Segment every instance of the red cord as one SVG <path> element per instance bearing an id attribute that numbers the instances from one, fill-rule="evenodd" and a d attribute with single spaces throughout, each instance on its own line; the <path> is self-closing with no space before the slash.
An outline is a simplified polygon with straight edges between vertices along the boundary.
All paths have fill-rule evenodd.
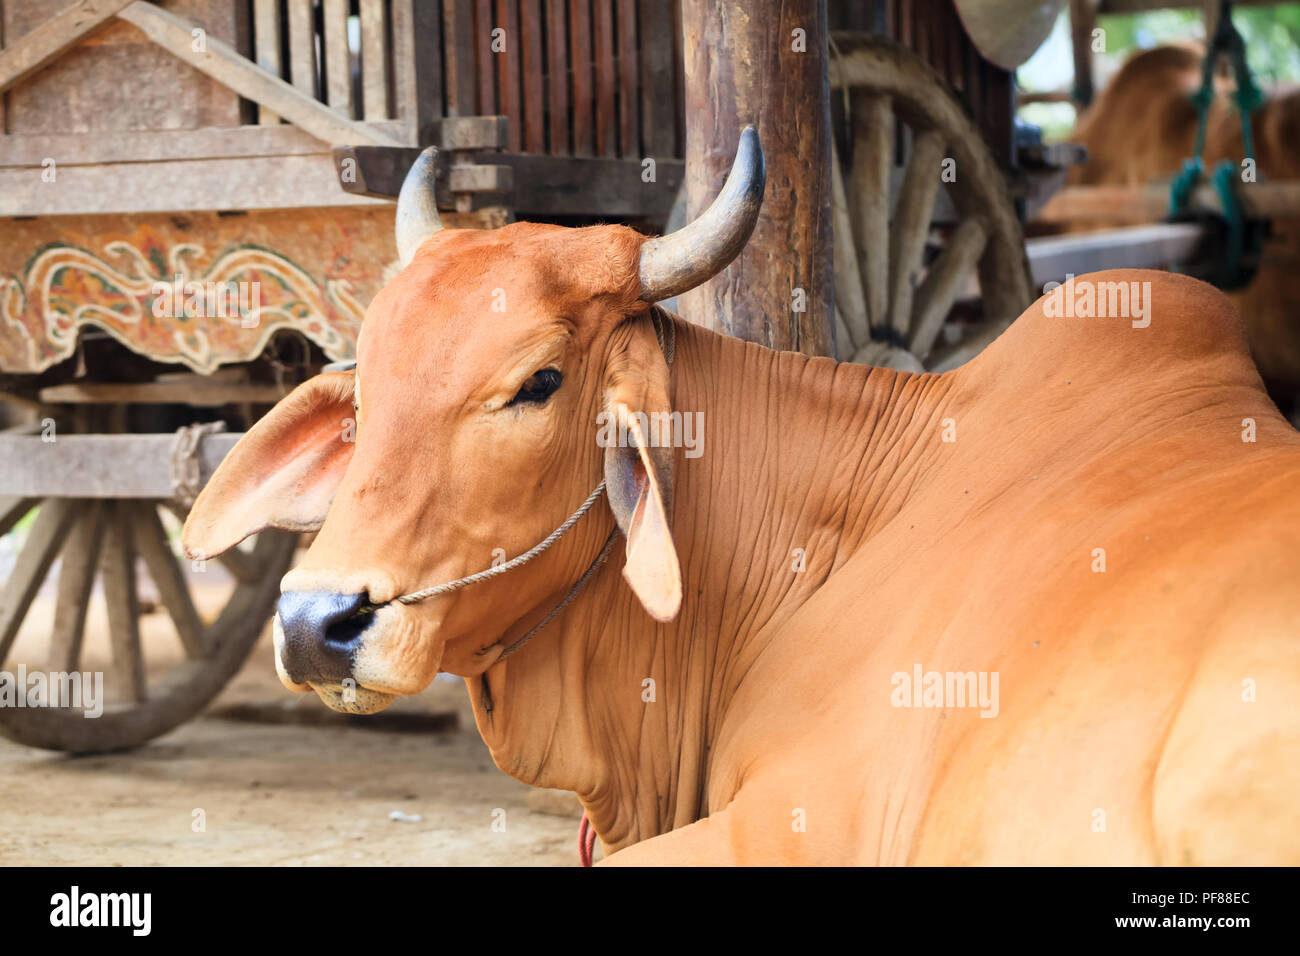
<path id="1" fill-rule="evenodd" d="M 593 858 L 596 833 L 589 821 L 585 812 L 580 823 L 578 846 L 580 865 L 584 867 L 591 867 L 593 863 Z"/>

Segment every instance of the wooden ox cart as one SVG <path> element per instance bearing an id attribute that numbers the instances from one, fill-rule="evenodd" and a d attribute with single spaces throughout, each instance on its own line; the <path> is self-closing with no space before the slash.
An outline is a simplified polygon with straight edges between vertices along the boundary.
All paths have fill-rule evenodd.
<path id="1" fill-rule="evenodd" d="M 175 534 L 188 502 L 242 431 L 289 390 L 328 362 L 350 359 L 365 306 L 395 258 L 392 205 L 334 166 L 330 148 L 381 149 L 400 166 L 431 141 L 442 146 L 444 221 L 461 226 L 497 227 L 512 217 L 616 217 L 662 227 L 681 179 L 679 53 L 672 6 L 656 2 L 580 3 L 532 0 L 494 5 L 470 0 L 164 0 L 3 0 L 0 9 L 0 299 L 0 531 L 22 547 L 0 557 L 0 665 L 9 673 L 104 671 L 108 706 L 98 720 L 62 707 L 0 706 L 0 733 L 28 745 L 82 751 L 130 747 L 172 728 L 206 705 L 238 668 L 270 615 L 296 536 L 269 532 L 210 563 L 181 559 Z M 110 646 L 88 646 L 86 620 L 92 595 L 103 592 Z M 175 631 L 174 647 L 145 638 L 158 626 Z M 379 189 L 386 170 L 383 162 L 366 167 Z M 647 184 L 642 157 L 658 160 Z"/>
<path id="2" fill-rule="evenodd" d="M 682 186 L 687 141 L 683 107 L 718 112 L 680 41 L 684 33 L 706 53 L 725 36 L 700 30 L 701 0 L 442 0 L 66 0 L 1 0 L 0 12 L 0 404 L 0 534 L 17 528 L 23 545 L 6 560 L 0 604 L 0 667 L 61 672 L 105 669 L 108 706 L 98 720 L 71 708 L 0 706 L 0 733 L 29 745 L 86 752 L 130 746 L 164 733 L 204 707 L 240 665 L 270 614 L 296 538 L 269 532 L 210 562 L 181 560 L 175 532 L 193 495 L 240 434 L 273 403 L 326 363 L 351 359 L 362 314 L 394 260 L 392 194 L 421 146 L 440 145 L 443 221 L 488 228 L 518 217 L 578 223 L 602 217 L 662 230 Z M 751 252 L 811 264 L 814 308 L 789 325 L 822 326 L 793 345 L 830 352 L 862 361 L 941 369 L 969 357 L 1029 302 L 1030 283 L 1015 205 L 1025 192 L 1013 133 L 1011 69 L 986 60 L 964 32 L 952 0 L 832 2 L 828 9 L 808 0 L 809 24 L 836 28 L 807 94 L 833 118 L 835 138 L 814 138 L 815 163 L 802 167 L 773 147 L 768 159 L 795 193 L 834 211 L 836 309 L 830 309 L 830 222 L 804 204 L 789 221 L 806 232 L 790 247 L 774 233 L 756 233 Z M 86 644 L 87 610 L 102 591 L 110 641 L 102 650 Z M 930 160 L 956 157 L 963 185 L 950 191 L 925 174 Z M 168 654 L 146 639 L 158 626 L 177 635 Z"/>

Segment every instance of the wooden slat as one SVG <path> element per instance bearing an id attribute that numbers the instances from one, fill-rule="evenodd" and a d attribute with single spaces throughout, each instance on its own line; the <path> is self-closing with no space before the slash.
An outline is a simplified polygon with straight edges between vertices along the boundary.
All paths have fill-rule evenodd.
<path id="1" fill-rule="evenodd" d="M 385 119 L 389 116 L 388 97 L 388 72 L 389 54 L 384 0 L 361 0 L 360 7 L 362 83 L 363 97 L 363 118 L 368 121 Z"/>
<path id="2" fill-rule="evenodd" d="M 474 63 L 476 110 L 479 114 L 496 114 L 499 110 L 497 101 L 496 64 L 498 54 L 494 53 L 492 33 L 495 23 L 493 0 L 474 0 L 474 23 L 473 34 L 475 38 L 472 49 Z"/>
<path id="3" fill-rule="evenodd" d="M 282 117 L 328 143 L 349 144 L 400 145 L 400 141 L 392 136 L 336 113 L 279 78 L 271 75 L 243 57 L 232 47 L 209 35 L 204 51 L 192 50 L 190 31 L 195 27 L 188 21 L 142 0 L 122 11 L 119 15 L 139 28 L 164 49 L 227 86 L 244 97 L 273 110 Z"/>
<path id="4" fill-rule="evenodd" d="M 0 168 L 12 166 L 40 167 L 44 157 L 67 156 L 70 160 L 59 163 L 59 173 L 70 166 L 146 162 L 165 160 L 217 159 L 239 157 L 267 157 L 326 153 L 328 148 L 320 139 L 297 127 L 284 125 L 277 127 L 252 126 L 187 130 L 184 136 L 160 136 L 157 131 L 129 131 L 87 134 L 81 133 L 0 136 Z M 401 124 L 395 120 L 374 125 L 382 131 L 394 136 L 399 134 Z"/>
<path id="5" fill-rule="evenodd" d="M 446 63 L 446 111 L 448 116 L 467 116 L 475 114 L 475 57 L 472 0 L 443 0 L 443 52 Z"/>
<path id="6" fill-rule="evenodd" d="M 139 606 L 135 562 L 135 552 L 129 514 L 122 502 L 112 502 L 107 506 L 108 524 L 100 561 L 101 582 L 107 607 L 110 639 L 116 683 L 126 700 L 140 702 L 146 698 L 145 669 L 139 631 Z"/>
<path id="7" fill-rule="evenodd" d="M 405 126 L 407 146 L 427 145 L 427 131 L 432 123 L 442 116 L 442 19 L 437 5 L 420 0 L 392 0 L 393 35 L 394 113 Z"/>
<path id="8" fill-rule="evenodd" d="M 616 68 L 612 0 L 592 4 L 592 26 L 595 69 L 595 102 L 596 154 L 600 156 L 613 157 L 617 153 L 616 98 Z"/>
<path id="9" fill-rule="evenodd" d="M 507 116 L 509 133 L 508 141 L 510 150 L 516 152 L 522 150 L 523 138 L 520 75 L 521 51 L 523 44 L 519 26 L 518 9 L 515 0 L 496 0 L 496 26 L 505 30 L 506 46 L 504 51 L 495 54 L 498 90 L 498 111 Z"/>
<path id="10" fill-rule="evenodd" d="M 28 609 L 47 573 L 80 509 L 78 502 L 66 500 L 47 500 L 42 503 L 34 523 L 0 596 L 0 666 L 5 662 L 15 637 Z"/>
<path id="11" fill-rule="evenodd" d="M 207 652 L 203 623 L 194 604 L 181 567 L 171 548 L 154 502 L 128 502 L 127 513 L 131 515 L 135 543 L 157 588 L 162 601 L 174 623 L 187 656 L 191 658 L 202 658 Z"/>
<path id="12" fill-rule="evenodd" d="M 325 206 L 373 205 L 380 200 L 350 194 L 340 189 L 329 152 L 312 155 L 60 167 L 58 190 L 32 190 L 30 171 L 19 167 L 0 168 L 0 216 L 60 215 L 294 208 Z"/>
<path id="13" fill-rule="evenodd" d="M 642 153 L 640 143 L 638 82 L 637 29 L 636 0 L 618 0 L 617 13 L 617 80 L 619 120 L 619 155 L 625 157 L 640 157 Z"/>
<path id="14" fill-rule="evenodd" d="M 594 156 L 593 92 L 593 73 L 589 5 L 581 0 L 569 0 L 570 59 L 572 70 L 572 103 L 573 155 L 578 156 Z"/>
<path id="15" fill-rule="evenodd" d="M 81 654 L 85 623 L 95 575 L 98 569 L 104 525 L 103 516 L 103 502 L 93 501 L 86 504 L 62 552 L 56 607 L 47 660 L 49 670 L 57 672 L 75 671 Z"/>
<path id="16" fill-rule="evenodd" d="M 672 5 L 642 1 L 638 4 L 640 48 L 641 96 L 640 107 L 642 148 L 651 156 L 664 158 L 674 156 L 676 136 L 675 78 L 673 60 L 675 29 Z"/>
<path id="17" fill-rule="evenodd" d="M 572 149 L 569 127 L 569 98 L 570 94 L 567 20 L 565 0 L 546 0 L 547 36 L 547 87 L 549 110 L 549 152 L 553 155 L 567 155 Z"/>
<path id="18" fill-rule="evenodd" d="M 48 65 L 131 4 L 135 0 L 76 0 L 24 35 L 7 42 L 4 50 L 0 54 L 0 92 Z"/>
<path id="19" fill-rule="evenodd" d="M 126 384 L 71 383 L 43 388 L 39 393 L 41 401 L 55 403 L 97 404 L 150 403 L 177 403 L 200 407 L 211 407 L 240 403 L 274 404 L 287 395 L 291 389 L 286 386 L 204 380 L 199 376 L 196 382 L 158 382 Z"/>
<path id="20" fill-rule="evenodd" d="M 289 61 L 291 81 L 294 87 L 315 98 L 317 94 L 316 63 L 313 0 L 288 0 Z"/>
<path id="21" fill-rule="evenodd" d="M 522 76 L 523 96 L 523 149 L 530 153 L 546 153 L 545 130 L 545 90 L 543 47 L 544 28 L 542 23 L 541 0 L 520 0 L 519 15 L 519 28 L 521 35 Z"/>
<path id="22" fill-rule="evenodd" d="M 322 0 L 324 62 L 328 105 L 343 116 L 351 119 L 354 114 L 350 56 L 347 39 L 348 0 Z"/>
<path id="23" fill-rule="evenodd" d="M 253 0 L 253 21 L 255 49 L 255 60 L 258 66 L 275 76 L 281 76 L 281 32 L 278 0 Z M 280 117 L 266 106 L 258 106 L 258 125 L 273 126 L 280 124 Z"/>
<path id="24" fill-rule="evenodd" d="M 9 127 L 6 113 L 7 109 L 7 98 L 1 88 L 0 90 L 0 132 L 7 131 Z M 3 4 L 0 4 L 0 56 L 6 45 L 6 27 Z"/>

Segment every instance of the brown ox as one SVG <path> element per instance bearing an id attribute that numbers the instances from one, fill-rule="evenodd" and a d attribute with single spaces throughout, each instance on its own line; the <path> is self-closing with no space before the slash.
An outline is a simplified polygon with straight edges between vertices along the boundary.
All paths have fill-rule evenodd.
<path id="1" fill-rule="evenodd" d="M 1089 110 L 1080 119 L 1073 137 L 1088 148 L 1088 163 L 1071 171 L 1070 181 L 1077 184 L 1135 186 L 1167 179 L 1177 173 L 1194 150 L 1197 116 L 1191 97 L 1201 83 L 1202 51 L 1193 47 L 1165 46 L 1141 52 L 1125 63 Z M 1248 338 L 1258 365 L 1275 394 L 1284 399 L 1284 407 L 1300 399 L 1300 219 L 1273 219 L 1273 236 L 1266 242 L 1263 263 L 1250 286 L 1229 296 L 1246 321 Z M 1274 92 L 1251 119 L 1259 180 L 1300 180 L 1300 90 Z M 1203 156 L 1207 170 L 1220 161 L 1241 162 L 1243 150 L 1239 115 L 1224 95 L 1219 97 L 1210 112 Z"/>
<path id="2" fill-rule="evenodd" d="M 210 555 L 266 525 L 321 529 L 302 564 L 285 577 L 276 666 L 291 689 L 314 687 L 330 705 L 369 711 L 425 687 L 440 669 L 465 677 L 481 733 L 501 769 L 531 784 L 577 791 L 613 863 L 1300 863 L 1300 438 L 1265 397 L 1232 306 L 1209 285 L 1161 273 L 1121 270 L 1076 281 L 1150 284 L 1143 320 L 1084 317 L 1041 299 L 977 360 L 946 375 L 911 374 L 767 350 L 665 317 L 663 349 L 647 301 L 702 280 L 735 253 L 753 223 L 754 203 L 737 202 L 660 241 L 615 225 L 581 229 L 517 223 L 493 232 L 443 230 L 432 234 L 367 310 L 357 374 L 322 374 L 300 387 L 242 438 L 203 493 L 186 524 L 186 547 Z M 598 414 L 617 410 L 698 412 L 706 424 L 702 453 L 598 446 Z M 488 567 L 495 549 L 519 556 L 570 516 L 605 474 L 611 493 L 538 559 L 493 579 L 406 606 L 393 598 Z M 499 656 L 569 594 L 618 526 L 628 538 L 565 611 L 508 661 Z M 343 440 L 356 403 L 355 443 Z M 429 216 L 398 215 L 407 230 Z M 351 705 L 343 681 L 361 685 Z"/>

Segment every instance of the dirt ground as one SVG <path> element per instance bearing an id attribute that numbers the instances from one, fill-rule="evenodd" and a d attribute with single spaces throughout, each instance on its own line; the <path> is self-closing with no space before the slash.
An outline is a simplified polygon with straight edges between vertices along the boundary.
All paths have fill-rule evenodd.
<path id="1" fill-rule="evenodd" d="M 396 702 L 388 719 L 335 717 L 312 696 L 288 694 L 274 676 L 268 627 L 242 670 L 204 714 L 134 752 L 75 758 L 0 741 L 0 865 L 30 864 L 151 865 L 577 865 L 578 809 L 559 815 L 529 810 L 529 788 L 498 771 L 475 730 L 463 682 L 438 680 L 421 695 Z M 450 711 L 459 717 L 456 730 L 428 730 Z M 97 642 L 98 616 L 92 602 L 87 651 Z M 162 613 L 159 622 L 160 630 L 171 630 Z"/>

